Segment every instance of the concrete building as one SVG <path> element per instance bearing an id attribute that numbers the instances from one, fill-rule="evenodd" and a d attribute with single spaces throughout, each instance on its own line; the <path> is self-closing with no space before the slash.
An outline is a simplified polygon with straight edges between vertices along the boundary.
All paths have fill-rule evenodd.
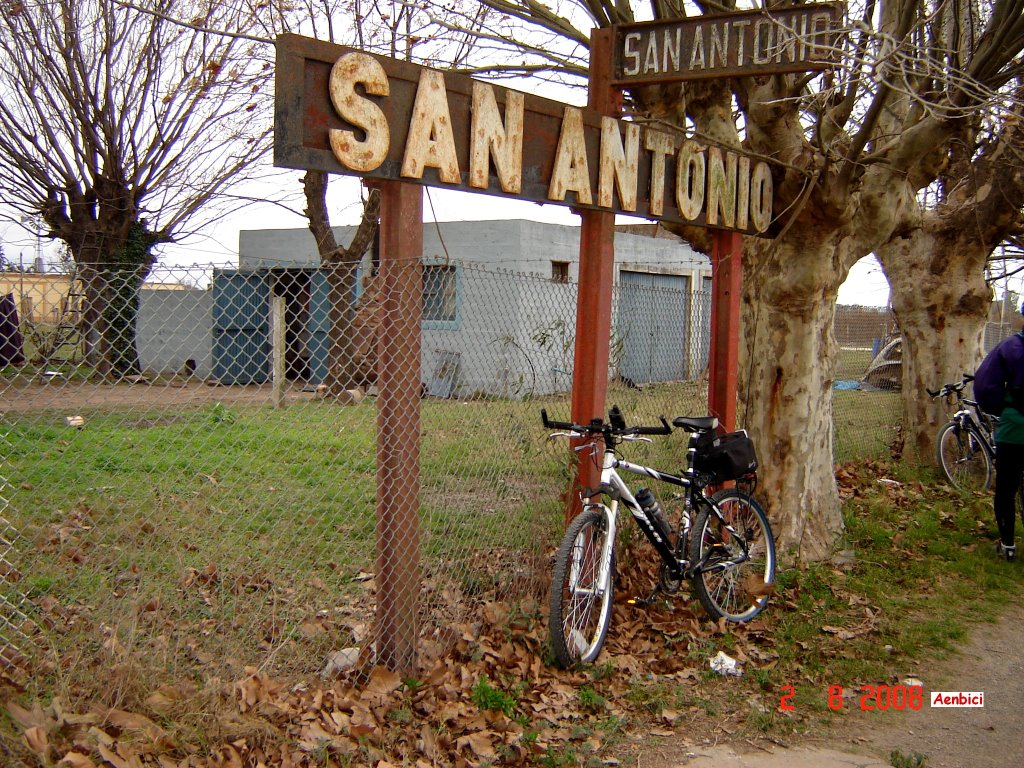
<path id="1" fill-rule="evenodd" d="M 422 364 L 427 392 L 441 396 L 541 394 L 570 388 L 575 324 L 579 231 L 577 227 L 517 220 L 424 224 L 424 306 Z M 615 295 L 612 374 L 639 383 L 694 378 L 706 364 L 708 341 L 708 310 L 711 273 L 708 259 L 677 238 L 625 231 L 616 234 Z M 289 328 L 290 337 L 303 347 L 304 362 L 295 367 L 315 382 L 323 371 L 323 318 L 317 315 L 322 277 L 311 271 L 320 265 L 315 243 L 308 229 L 241 231 L 239 241 L 239 276 L 222 275 L 220 281 L 247 279 L 246 291 L 252 293 L 251 280 L 277 282 L 289 272 L 290 294 L 307 304 L 290 312 L 297 325 Z M 251 371 L 233 371 L 227 379 L 245 382 L 265 368 L 262 358 Z M 340 227 L 335 230 L 340 244 L 352 240 L 354 227 Z M 218 364 L 218 341 L 214 340 L 214 370 L 224 373 L 229 368 Z M 263 337 L 262 320 L 252 324 L 258 347 Z M 363 275 L 373 271 L 369 254 L 362 265 Z M 239 346 L 231 346 L 232 360 L 243 359 Z"/>

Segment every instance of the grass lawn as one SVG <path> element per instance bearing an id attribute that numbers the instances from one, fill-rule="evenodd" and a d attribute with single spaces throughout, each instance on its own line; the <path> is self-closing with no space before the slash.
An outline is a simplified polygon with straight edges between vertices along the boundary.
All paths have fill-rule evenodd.
<path id="1" fill-rule="evenodd" d="M 1021 569 L 1007 570 L 989 551 L 991 499 L 960 496 L 923 474 L 877 462 L 848 463 L 848 456 L 887 456 L 895 436 L 899 393 L 835 392 L 835 443 L 845 507 L 847 560 L 782 571 L 770 610 L 753 627 L 719 627 L 684 599 L 639 611 L 624 604 L 654 576 L 638 576 L 635 553 L 625 552 L 612 636 L 603 663 L 584 673 L 559 673 L 545 666 L 543 604 L 549 555 L 563 523 L 559 495 L 569 477 L 565 442 L 548 440 L 538 416 L 542 404 L 555 419 L 568 418 L 568 400 L 423 402 L 420 496 L 424 649 L 445 648 L 455 662 L 434 680 L 408 682 L 387 715 L 391 742 L 359 746 L 378 759 L 420 739 L 438 711 L 424 702 L 432 696 L 459 703 L 447 724 L 453 744 L 480 714 L 535 745 L 568 743 L 574 762 L 557 763 L 558 749 L 527 750 L 539 765 L 583 764 L 589 755 L 612 751 L 627 729 L 663 728 L 676 721 L 714 732 L 780 736 L 814 729 L 838 715 L 828 707 L 828 687 L 888 683 L 929 657 L 947 652 L 970 629 L 970 621 L 995 615 L 1001 599 L 1024 585 Z M 287 704 L 300 718 L 240 733 L 223 681 L 312 679 L 332 651 L 366 644 L 376 599 L 375 408 L 371 401 L 345 408 L 313 401 L 276 411 L 265 406 L 217 403 L 131 411 L 84 409 L 85 428 L 68 428 L 55 410 L 4 419 L 6 517 L 17 534 L 2 597 L 25 612 L 30 623 L 18 625 L 42 653 L 33 679 L 14 680 L 21 702 L 58 700 L 70 710 L 101 704 L 157 717 L 177 741 L 175 756 L 214 748 L 221 732 L 249 745 L 303 740 L 294 729 L 311 718 L 300 701 Z M 617 385 L 608 396 L 633 422 L 654 423 L 659 415 L 699 414 L 704 392 L 693 385 L 632 389 Z M 629 458 L 657 466 L 680 467 L 682 436 L 629 446 Z M 750 673 L 741 680 L 723 680 L 707 670 L 707 659 L 721 649 L 744 659 Z M 183 690 L 184 715 L 154 710 L 153 691 Z M 782 716 L 775 705 L 790 684 L 797 715 Z M 16 726 L 0 719 L 5 739 Z"/>
<path id="2" fill-rule="evenodd" d="M 213 403 L 138 410 L 83 409 L 84 429 L 67 428 L 62 413 L 46 411 L 4 419 L 8 485 L 4 514 L 18 534 L 12 559 L 19 579 L 6 581 L 6 599 L 15 606 L 25 594 L 29 619 L 43 626 L 72 623 L 85 632 L 104 626 L 128 643 L 186 644 L 193 655 L 256 660 L 276 670 L 305 667 L 321 634 L 302 629 L 327 617 L 356 641 L 374 605 L 367 575 L 376 571 L 376 510 L 375 409 L 371 401 L 341 408 L 313 400 L 278 410 L 259 405 Z M 555 419 L 569 418 L 567 398 L 544 401 L 424 401 L 421 424 L 420 546 L 424 578 L 442 620 L 472 610 L 465 597 L 543 591 L 535 576 L 546 569 L 546 552 L 557 542 L 563 513 L 560 497 L 569 476 L 565 441 L 548 441 L 538 415 L 543 405 Z M 837 456 L 884 455 L 891 440 L 891 412 L 897 401 L 891 393 L 836 392 Z M 611 388 L 608 401 L 619 405 L 632 423 L 656 423 L 659 415 L 700 414 L 704 391 L 693 384 Z M 684 437 L 630 445 L 630 459 L 675 470 L 683 468 Z M 49 633 L 57 649 L 80 646 L 77 633 Z M 139 605 L 157 606 L 140 623 Z"/>

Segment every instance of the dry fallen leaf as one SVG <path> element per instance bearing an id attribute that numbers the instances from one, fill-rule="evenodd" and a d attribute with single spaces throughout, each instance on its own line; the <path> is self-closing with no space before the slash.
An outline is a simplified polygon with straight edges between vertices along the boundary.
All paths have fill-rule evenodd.
<path id="1" fill-rule="evenodd" d="M 92 760 L 85 755 L 78 752 L 68 752 L 62 759 L 58 765 L 67 766 L 70 768 L 97 768 Z"/>
<path id="2" fill-rule="evenodd" d="M 38 726 L 32 726 L 25 731 L 24 736 L 25 741 L 31 750 L 42 756 L 46 756 L 49 751 L 49 744 L 47 732 L 42 728 Z"/>
<path id="3" fill-rule="evenodd" d="M 857 633 L 843 628 L 825 625 L 821 627 L 821 630 L 827 634 L 831 634 L 836 636 L 842 640 L 850 640 L 857 637 Z"/>
<path id="4" fill-rule="evenodd" d="M 460 751 L 468 747 L 473 754 L 481 757 L 492 758 L 496 756 L 492 741 L 494 734 L 485 731 L 481 731 L 463 736 L 456 739 L 456 746 Z"/>
<path id="5" fill-rule="evenodd" d="M 775 591 L 775 584 L 766 582 L 755 574 L 749 573 L 744 578 L 743 586 L 747 594 L 753 597 L 759 597 L 773 594 Z"/>

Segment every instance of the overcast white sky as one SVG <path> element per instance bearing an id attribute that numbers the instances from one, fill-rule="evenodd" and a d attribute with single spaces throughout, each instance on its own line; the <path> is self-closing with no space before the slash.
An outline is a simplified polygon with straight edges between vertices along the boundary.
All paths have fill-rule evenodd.
<path id="1" fill-rule="evenodd" d="M 161 247 L 160 264 L 168 266 L 224 265 L 237 263 L 238 234 L 241 229 L 286 228 L 306 228 L 305 218 L 274 206 L 254 206 L 221 222 L 206 233 L 179 245 Z M 463 221 L 516 218 L 578 226 L 580 220 L 568 208 L 556 205 L 544 205 L 477 194 L 460 193 L 431 187 L 424 197 L 424 220 L 429 221 Z M 880 267 L 872 257 L 858 262 L 839 292 L 839 303 L 884 307 L 888 299 L 888 285 Z M 353 178 L 332 179 L 329 202 L 333 224 L 338 225 L 355 224 L 361 212 L 358 180 Z M 8 226 L 0 234 L 6 257 L 16 263 L 22 259 L 27 266 L 33 263 L 37 245 L 35 234 L 23 228 Z M 41 247 L 46 261 L 57 262 L 56 245 L 43 243 Z M 622 221 L 642 221 L 624 217 Z"/>

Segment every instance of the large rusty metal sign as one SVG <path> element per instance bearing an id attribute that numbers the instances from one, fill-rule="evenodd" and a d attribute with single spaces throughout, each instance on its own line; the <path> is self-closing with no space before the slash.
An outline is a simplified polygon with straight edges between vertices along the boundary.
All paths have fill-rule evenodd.
<path id="1" fill-rule="evenodd" d="M 773 179 L 766 161 L 576 107 L 469 78 L 294 35 L 282 35 L 277 42 L 275 134 L 275 165 L 407 182 L 668 221 L 685 222 L 756 235 L 766 235 L 772 221 Z"/>
<path id="2" fill-rule="evenodd" d="M 613 84 L 621 87 L 735 76 L 778 74 L 828 68 L 838 59 L 838 40 L 843 17 L 843 5 L 839 3 L 820 3 L 787 8 L 697 16 L 692 18 L 614 26 Z"/>

